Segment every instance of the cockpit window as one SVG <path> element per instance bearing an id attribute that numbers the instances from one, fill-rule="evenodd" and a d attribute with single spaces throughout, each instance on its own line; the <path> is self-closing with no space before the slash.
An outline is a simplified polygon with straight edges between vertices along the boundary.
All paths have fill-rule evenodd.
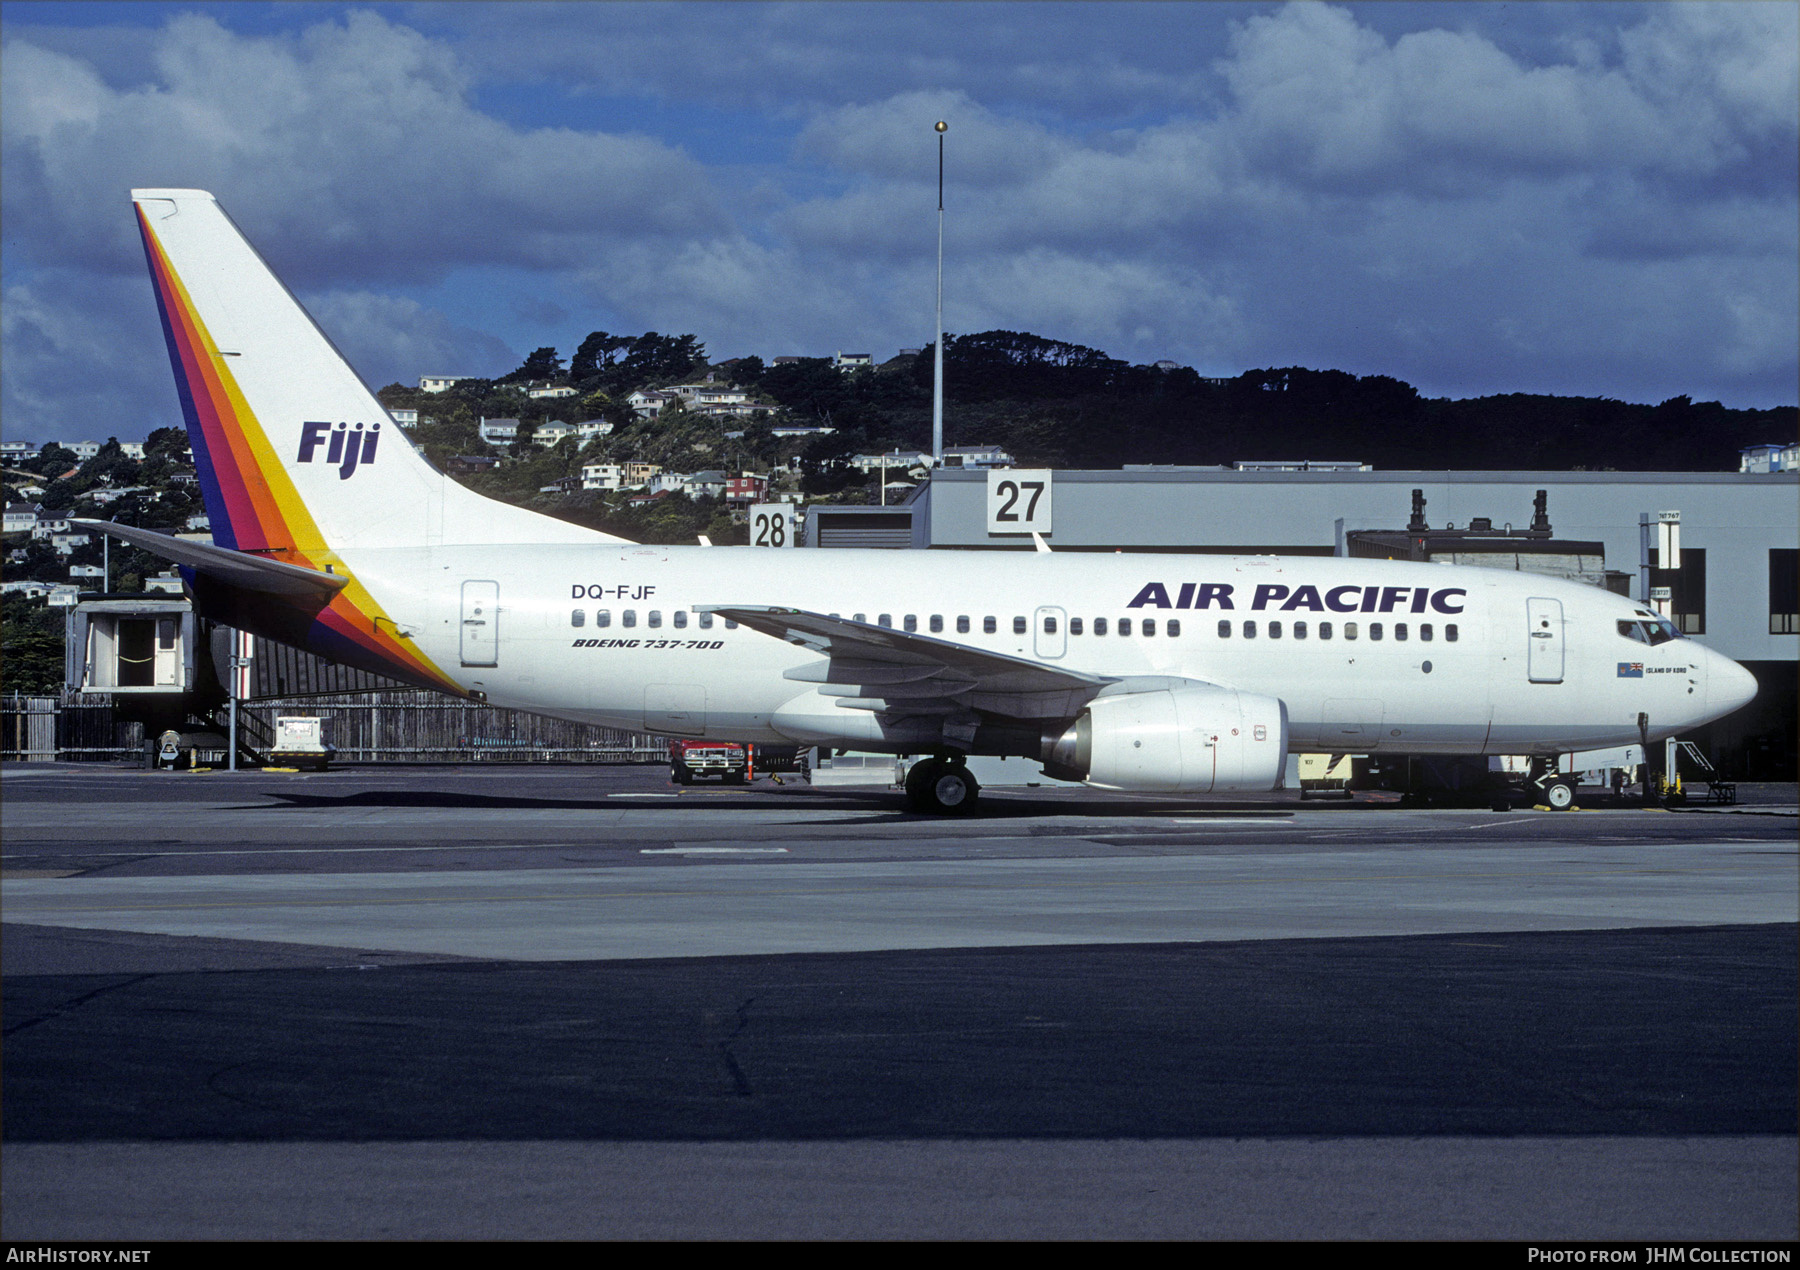
<path id="1" fill-rule="evenodd" d="M 1641 614 L 1636 621 L 1619 620 L 1616 625 L 1620 635 L 1627 638 L 1654 646 L 1674 640 L 1685 638 L 1670 618 Z"/>

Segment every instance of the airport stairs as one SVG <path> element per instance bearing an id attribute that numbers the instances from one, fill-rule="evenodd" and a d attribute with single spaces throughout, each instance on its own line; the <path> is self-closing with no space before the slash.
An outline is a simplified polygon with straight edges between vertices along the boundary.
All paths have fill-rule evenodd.
<path id="1" fill-rule="evenodd" d="M 1685 801 L 1687 797 L 1680 774 L 1681 760 L 1684 754 L 1689 764 L 1697 773 L 1696 783 L 1705 783 L 1708 792 L 1706 802 L 1710 804 L 1733 805 L 1737 800 L 1736 782 L 1723 780 L 1719 773 L 1694 742 L 1677 740 L 1674 745 L 1674 761 L 1663 778 L 1663 792 L 1666 800 Z"/>

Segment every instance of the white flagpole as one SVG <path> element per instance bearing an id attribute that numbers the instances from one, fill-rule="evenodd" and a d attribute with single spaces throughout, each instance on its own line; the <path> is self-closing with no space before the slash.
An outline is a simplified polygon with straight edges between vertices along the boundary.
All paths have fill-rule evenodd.
<path id="1" fill-rule="evenodd" d="M 938 156 L 938 235 L 936 321 L 936 337 L 934 348 L 933 425 L 932 451 L 934 468 L 942 465 L 943 451 L 943 249 L 944 227 L 944 135 L 947 131 L 947 122 L 939 121 L 934 125 L 939 139 Z"/>

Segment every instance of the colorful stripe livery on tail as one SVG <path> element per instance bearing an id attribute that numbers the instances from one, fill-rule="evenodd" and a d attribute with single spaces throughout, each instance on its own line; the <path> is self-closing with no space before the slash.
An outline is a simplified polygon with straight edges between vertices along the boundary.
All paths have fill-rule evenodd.
<path id="1" fill-rule="evenodd" d="M 396 624 L 339 553 L 351 548 L 413 548 L 470 543 L 616 542 L 621 540 L 476 495 L 433 469 L 394 425 L 385 410 L 208 193 L 188 190 L 137 190 L 133 199 L 215 543 L 295 565 L 349 575 L 351 582 L 327 601 L 255 600 L 282 609 L 258 624 L 245 596 L 236 597 L 234 621 L 348 664 L 453 691 L 461 688 L 398 634 Z"/>

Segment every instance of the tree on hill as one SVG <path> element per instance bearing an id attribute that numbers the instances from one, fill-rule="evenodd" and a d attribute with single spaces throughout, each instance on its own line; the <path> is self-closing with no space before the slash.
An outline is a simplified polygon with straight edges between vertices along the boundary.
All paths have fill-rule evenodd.
<path id="1" fill-rule="evenodd" d="M 514 383 L 540 381 L 555 381 L 563 376 L 563 362 L 554 347 L 543 347 L 534 350 L 518 368 L 502 378 L 500 383 Z"/>
<path id="2" fill-rule="evenodd" d="M 71 450 L 55 442 L 43 444 L 37 455 L 21 461 L 19 467 L 46 477 L 58 477 L 78 464 L 78 456 Z"/>
<path id="3" fill-rule="evenodd" d="M 569 369 L 570 378 L 579 386 L 585 386 L 589 381 L 600 379 L 616 365 L 631 348 L 632 336 L 615 336 L 603 331 L 593 331 L 584 339 L 571 359 Z"/>
<path id="4" fill-rule="evenodd" d="M 583 340 L 570 364 L 569 377 L 583 393 L 602 392 L 617 400 L 636 390 L 681 381 L 706 364 L 705 348 L 693 334 L 665 336 L 653 331 L 637 336 L 615 336 L 603 331 L 592 332 Z"/>
<path id="5" fill-rule="evenodd" d="M 191 457 L 189 439 L 185 427 L 166 427 L 152 430 L 144 443 L 144 452 L 146 460 L 161 458 L 178 463 L 191 463 Z"/>

